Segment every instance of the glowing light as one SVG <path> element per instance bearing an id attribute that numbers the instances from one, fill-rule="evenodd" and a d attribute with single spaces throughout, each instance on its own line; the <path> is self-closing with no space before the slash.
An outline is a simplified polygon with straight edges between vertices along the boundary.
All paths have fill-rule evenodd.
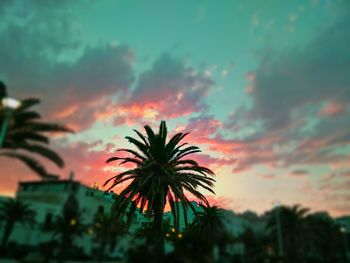
<path id="1" fill-rule="evenodd" d="M 7 97 L 2 99 L 2 105 L 4 108 L 15 109 L 16 109 L 21 106 L 21 102 L 13 98 Z"/>
<path id="2" fill-rule="evenodd" d="M 76 219 L 75 220 L 74 218 L 70 220 L 70 225 L 72 226 L 76 225 L 77 222 Z"/>
<path id="3" fill-rule="evenodd" d="M 93 236 L 93 229 L 92 228 L 88 228 L 87 233 L 87 234 L 91 236 L 92 234 Z"/>

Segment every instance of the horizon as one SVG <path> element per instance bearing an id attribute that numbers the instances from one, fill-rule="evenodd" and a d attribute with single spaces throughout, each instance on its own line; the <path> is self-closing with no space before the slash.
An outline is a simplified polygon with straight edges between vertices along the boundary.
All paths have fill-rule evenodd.
<path id="1" fill-rule="evenodd" d="M 104 163 L 108 158 L 118 155 L 115 149 L 130 147 L 124 136 L 134 136 L 133 128 L 144 133 L 144 124 L 157 128 L 161 120 L 166 120 L 169 133 L 190 132 L 184 141 L 199 147 L 203 152 L 190 156 L 216 173 L 215 196 L 205 193 L 209 201 L 232 211 L 253 211 L 259 214 L 272 209 L 274 201 L 278 201 L 284 205 L 300 204 L 314 211 L 328 211 L 333 218 L 350 214 L 350 81 L 350 55 L 348 48 L 350 37 L 350 6 L 348 1 L 342 0 L 279 1 L 269 0 L 262 5 L 257 1 L 189 1 L 138 3 L 133 1 L 83 0 L 76 3 L 32 0 L 24 2 L 9 0 L 0 3 L 0 55 L 0 78 L 6 85 L 10 96 L 18 99 L 39 98 L 41 102 L 37 109 L 43 120 L 61 123 L 75 130 L 75 134 L 52 136 L 50 145 L 66 162 L 63 170 L 43 160 L 50 173 L 65 176 L 73 170 L 77 179 L 85 184 L 102 186 L 107 179 L 126 168 Z M 0 195 L 14 196 L 19 181 L 41 179 L 20 162 L 0 157 Z"/>

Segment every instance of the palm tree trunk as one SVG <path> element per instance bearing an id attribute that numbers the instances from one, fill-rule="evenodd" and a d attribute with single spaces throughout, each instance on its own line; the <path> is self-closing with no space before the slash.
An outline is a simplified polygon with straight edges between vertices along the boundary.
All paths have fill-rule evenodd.
<path id="1" fill-rule="evenodd" d="M 162 207 L 160 195 L 159 194 L 159 198 L 156 198 L 155 203 L 154 215 L 153 228 L 155 251 L 157 257 L 160 261 L 161 262 L 164 256 L 164 244 L 163 223 L 163 216 L 164 210 L 163 212 L 164 207 Z"/>
<path id="2" fill-rule="evenodd" d="M 16 222 L 7 220 L 6 223 L 2 239 L 1 246 L 4 250 L 5 248 L 5 247 L 10 236 L 13 230 L 15 223 Z"/>

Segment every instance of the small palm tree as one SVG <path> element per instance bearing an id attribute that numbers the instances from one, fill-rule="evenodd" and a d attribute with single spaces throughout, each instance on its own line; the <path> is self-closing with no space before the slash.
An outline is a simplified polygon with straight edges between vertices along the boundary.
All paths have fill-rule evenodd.
<path id="1" fill-rule="evenodd" d="M 127 233 L 127 225 L 123 222 L 115 219 L 115 217 L 110 214 L 100 213 L 95 216 L 93 230 L 96 240 L 100 245 L 97 259 L 99 263 L 104 260 L 105 255 L 106 251 L 106 247 L 109 246 L 111 252 L 116 247 L 117 238 Z"/>
<path id="2" fill-rule="evenodd" d="M 229 238 L 223 219 L 223 209 L 222 209 L 215 205 L 206 205 L 200 204 L 200 211 L 196 215 L 192 223 L 189 228 L 190 234 L 195 236 L 198 240 L 202 239 L 207 241 L 207 252 L 212 255 L 215 245 L 220 249 L 220 253 L 224 254 L 226 243 L 226 238 Z"/>
<path id="3" fill-rule="evenodd" d="M 225 226 L 223 220 L 223 210 L 216 205 L 210 206 L 212 205 L 205 205 L 201 204 L 200 206 L 201 210 L 196 215 L 190 227 L 191 231 L 195 231 L 195 232 L 209 240 L 210 240 L 214 243 L 218 242 L 218 241 L 225 231 Z"/>
<path id="4" fill-rule="evenodd" d="M 306 217 L 306 230 L 304 235 L 307 237 L 305 246 L 306 256 L 309 257 L 315 256 L 321 258 L 326 262 L 337 262 L 342 260 L 339 257 L 342 255 L 343 242 L 342 238 L 342 234 L 340 230 L 340 226 L 328 215 L 316 214 L 311 214 Z"/>
<path id="5" fill-rule="evenodd" d="M 82 224 L 82 220 L 80 214 L 77 214 L 75 218 L 70 218 L 60 215 L 55 218 L 52 230 L 54 237 L 60 237 L 60 250 L 59 255 L 58 262 L 65 262 L 68 250 L 73 247 L 74 243 L 74 237 L 82 237 L 85 232 L 86 228 L 84 224 Z"/>
<path id="6" fill-rule="evenodd" d="M 187 223 L 187 210 L 189 206 L 195 212 L 194 208 L 185 194 L 186 191 L 205 203 L 208 203 L 206 197 L 198 191 L 198 187 L 205 189 L 214 194 L 212 187 L 215 180 L 211 177 L 215 174 L 209 169 L 199 165 L 196 161 L 187 158 L 189 155 L 200 152 L 197 146 L 184 146 L 188 143 L 179 144 L 188 133 L 180 133 L 176 134 L 167 142 L 167 129 L 165 121 L 162 121 L 157 135 L 148 125 L 145 126 L 146 136 L 134 129 L 139 138 L 125 137 L 129 142 L 136 146 L 137 150 L 129 149 L 120 149 L 119 151 L 125 152 L 131 155 L 130 157 L 113 157 L 108 159 L 107 163 L 115 161 L 121 161 L 121 164 L 130 163 L 135 165 L 135 168 L 130 169 L 115 176 L 106 181 L 105 185 L 112 181 L 110 189 L 124 182 L 129 181 L 129 185 L 123 189 L 117 198 L 114 206 L 116 215 L 119 216 L 129 209 L 129 216 L 133 216 L 136 210 L 136 206 L 139 206 L 141 213 L 146 209 L 147 216 L 153 216 L 153 223 L 154 243 L 157 254 L 164 255 L 164 243 L 163 220 L 164 209 L 167 202 L 169 203 L 174 219 L 175 228 L 178 229 L 179 223 L 179 201 L 181 201 L 185 223 Z"/>
<path id="7" fill-rule="evenodd" d="M 86 226 L 81 222 L 83 221 L 81 215 L 79 208 L 79 204 L 78 200 L 72 191 L 63 205 L 62 214 L 55 217 L 52 227 L 48 230 L 52 232 L 54 237 L 59 237 L 60 241 L 59 248 L 58 262 L 60 263 L 65 262 L 68 252 L 73 246 L 75 237 L 82 237 L 86 230 Z"/>
<path id="8" fill-rule="evenodd" d="M 31 155 L 35 154 L 44 157 L 60 167 L 64 167 L 64 162 L 60 156 L 49 148 L 47 146 L 49 143 L 49 138 L 45 133 L 68 132 L 73 132 L 70 129 L 62 125 L 38 121 L 40 118 L 40 114 L 30 108 L 40 103 L 38 99 L 29 98 L 21 101 L 21 105 L 16 109 L 12 110 L 6 135 L 2 146 L 0 146 L 0 156 L 14 158 L 21 161 L 40 176 L 46 178 L 52 177 L 40 163 Z M 5 118 L 9 118 L 6 109 L 0 104 L 0 125 L 3 125 Z M 0 80 L 0 102 L 6 95 L 6 87 Z"/>
<path id="9" fill-rule="evenodd" d="M 1 245 L 2 248 L 5 248 L 8 241 L 14 228 L 17 223 L 25 225 L 33 225 L 35 222 L 35 215 L 36 215 L 34 210 L 30 208 L 30 206 L 24 203 L 18 199 L 8 199 L 0 203 L 0 221 L 4 221 L 5 225 Z"/>
<path id="10" fill-rule="evenodd" d="M 304 239 L 303 236 L 305 232 L 306 222 L 306 217 L 308 214 L 309 210 L 308 208 L 304 208 L 299 205 L 295 205 L 291 206 L 284 206 L 274 209 L 279 209 L 280 219 L 280 225 L 283 238 L 282 240 L 286 258 L 287 262 L 299 262 L 298 258 L 302 257 L 302 244 Z M 277 221 L 275 215 L 276 210 L 273 210 L 267 223 L 267 229 L 270 230 L 271 238 L 276 240 L 277 234 Z"/>

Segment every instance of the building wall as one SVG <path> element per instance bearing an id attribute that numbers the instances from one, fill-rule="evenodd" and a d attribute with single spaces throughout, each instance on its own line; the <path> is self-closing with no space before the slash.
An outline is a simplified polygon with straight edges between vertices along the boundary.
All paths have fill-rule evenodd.
<path id="1" fill-rule="evenodd" d="M 36 214 L 36 220 L 37 224 L 34 226 L 24 226 L 17 223 L 9 240 L 18 244 L 35 245 L 55 239 L 52 233 L 46 233 L 42 231 L 43 224 L 50 216 L 53 223 L 56 216 L 62 215 L 63 207 L 71 191 L 73 191 L 79 203 L 79 208 L 83 224 L 89 224 L 93 223 L 95 214 L 101 209 L 106 212 L 110 211 L 112 203 L 112 196 L 101 191 L 81 184 L 75 181 L 51 181 L 45 182 L 41 181 L 39 182 L 30 182 L 20 183 L 16 196 L 19 199 L 30 205 L 31 208 L 35 210 Z M 82 247 L 86 253 L 90 253 L 94 245 L 92 237 L 88 235 L 84 235 L 83 239 L 78 237 L 74 240 L 75 244 Z"/>

